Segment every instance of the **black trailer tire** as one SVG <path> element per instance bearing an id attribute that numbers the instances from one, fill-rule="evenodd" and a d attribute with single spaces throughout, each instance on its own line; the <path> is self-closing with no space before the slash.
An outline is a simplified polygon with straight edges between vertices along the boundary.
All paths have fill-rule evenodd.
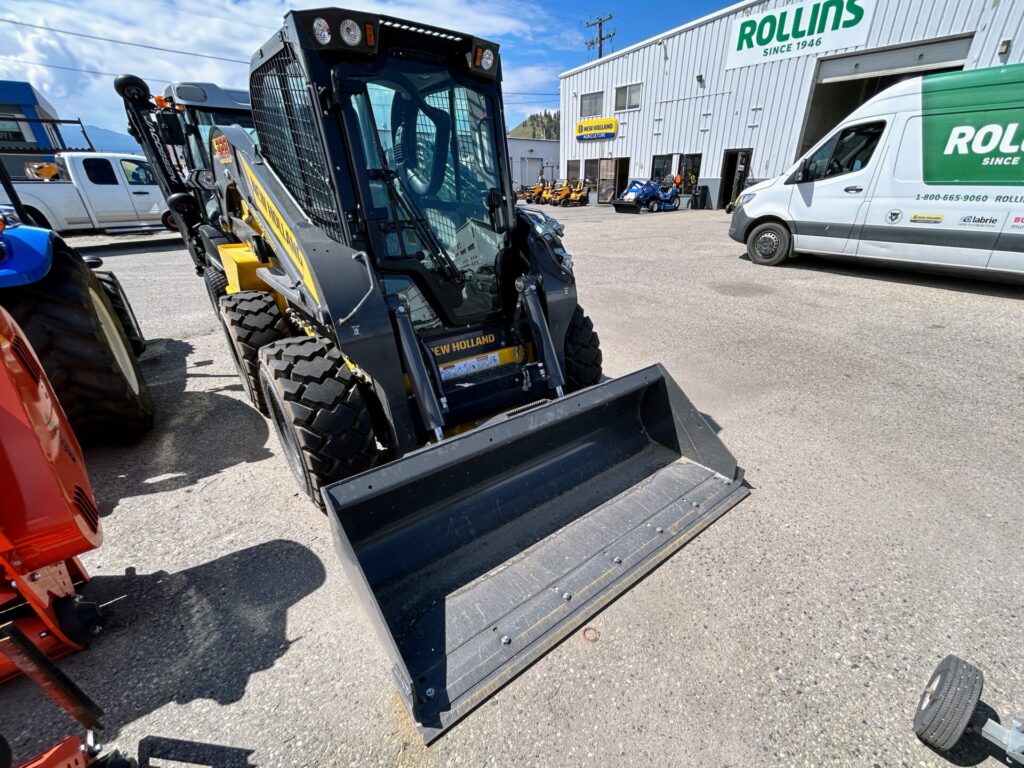
<path id="1" fill-rule="evenodd" d="M 757 264 L 767 266 L 777 266 L 791 256 L 791 244 L 792 240 L 789 230 L 779 222 L 767 222 L 754 227 L 747 237 L 747 251 L 751 261 Z"/>
<path id="2" fill-rule="evenodd" d="M 566 382 L 568 391 L 572 392 L 598 383 L 601 379 L 603 359 L 598 336 L 589 317 L 585 314 L 581 306 L 577 305 L 566 336 L 564 349 Z"/>
<path id="3" fill-rule="evenodd" d="M 0 291 L 0 302 L 14 317 L 36 352 L 78 439 L 83 443 L 120 443 L 133 441 L 150 430 L 153 423 L 152 400 L 129 341 L 103 288 L 78 254 L 65 246 L 59 245 L 54 250 L 51 269 L 44 279 L 30 285 Z"/>
<path id="4" fill-rule="evenodd" d="M 227 289 L 229 282 L 227 276 L 223 271 L 212 266 L 205 266 L 203 273 L 203 278 L 205 287 L 212 306 L 215 313 L 220 319 L 220 298 L 227 295 Z"/>
<path id="5" fill-rule="evenodd" d="M 921 697 L 914 719 L 914 732 L 923 742 L 937 750 L 948 752 L 963 736 L 981 698 L 984 680 L 982 671 L 951 653 L 939 663 Z"/>
<path id="6" fill-rule="evenodd" d="M 285 338 L 288 331 L 273 294 L 263 291 L 243 291 L 222 296 L 219 301 L 220 315 L 234 365 L 252 406 L 265 416 L 270 415 L 259 381 L 259 352 L 262 347 Z"/>
<path id="7" fill-rule="evenodd" d="M 260 384 L 287 461 L 294 475 L 309 497 L 323 509 L 322 487 L 370 468 L 376 463 L 377 451 L 370 413 L 358 381 L 349 369 L 341 353 L 334 344 L 320 337 L 293 337 L 265 346 L 260 353 Z"/>

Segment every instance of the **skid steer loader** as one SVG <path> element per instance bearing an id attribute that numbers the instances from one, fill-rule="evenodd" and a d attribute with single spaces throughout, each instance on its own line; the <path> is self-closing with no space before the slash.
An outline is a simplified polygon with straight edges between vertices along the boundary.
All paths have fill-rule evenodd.
<path id="1" fill-rule="evenodd" d="M 505 138 L 498 45 L 466 34 L 364 12 L 323 9 L 287 13 L 284 26 L 251 60 L 250 93 L 257 140 L 240 127 L 218 127 L 211 132 L 212 170 L 193 178 L 219 200 L 222 244 L 205 254 L 228 284 L 219 306 L 232 353 L 253 404 L 271 418 L 298 483 L 327 511 L 347 575 L 392 660 L 395 683 L 426 741 L 436 737 L 749 493 L 733 457 L 664 369 L 656 365 L 614 380 L 603 380 L 599 339 L 578 301 L 572 260 L 561 244 L 562 226 L 541 212 L 515 205 Z M 144 85 L 134 81 L 125 98 L 148 100 Z"/>

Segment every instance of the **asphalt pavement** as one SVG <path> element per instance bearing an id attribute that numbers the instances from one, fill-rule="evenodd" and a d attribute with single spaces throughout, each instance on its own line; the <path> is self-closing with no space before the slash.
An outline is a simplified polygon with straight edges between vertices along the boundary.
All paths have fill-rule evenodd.
<path id="1" fill-rule="evenodd" d="M 106 630 L 93 647 L 59 663 L 107 712 L 106 742 L 124 750 L 218 766 L 944 766 L 952 763 L 917 742 L 910 727 L 920 691 L 938 660 L 953 651 L 986 672 L 985 700 L 1005 721 L 1024 712 L 1024 547 L 1020 546 L 1024 477 L 1024 288 L 802 257 L 776 269 L 754 266 L 727 236 L 728 217 L 719 211 L 624 215 L 602 207 L 559 211 L 575 261 L 581 302 L 595 322 L 611 377 L 660 361 L 719 432 L 746 471 L 752 495 L 589 623 L 600 632 L 596 643 L 570 637 L 430 747 L 424 747 L 394 689 L 387 659 L 340 568 L 326 518 L 298 492 L 268 422 L 245 403 L 219 327 L 185 251 L 163 242 L 155 252 L 121 248 L 104 256 L 130 296 L 150 345 L 142 366 L 158 408 L 155 431 L 136 447 L 92 450 L 87 456 L 105 526 L 106 544 L 83 558 L 94 579 L 88 594 L 109 604 Z M 21 679 L 0 687 L 0 728 L 22 760 L 76 727 Z M 955 754 L 955 765 L 998 764 L 975 742 Z"/>

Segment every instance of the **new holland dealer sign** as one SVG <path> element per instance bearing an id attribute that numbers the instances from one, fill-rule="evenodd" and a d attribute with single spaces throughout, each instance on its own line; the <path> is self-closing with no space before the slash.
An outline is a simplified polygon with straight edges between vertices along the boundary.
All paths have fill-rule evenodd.
<path id="1" fill-rule="evenodd" d="M 726 65 L 727 70 L 762 63 L 858 46 L 866 44 L 877 0 L 818 0 L 780 7 L 764 13 L 736 19 L 732 27 Z"/>

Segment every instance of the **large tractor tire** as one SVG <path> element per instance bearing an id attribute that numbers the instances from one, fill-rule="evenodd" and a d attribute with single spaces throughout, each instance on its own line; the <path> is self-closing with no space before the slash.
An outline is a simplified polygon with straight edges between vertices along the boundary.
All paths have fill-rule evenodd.
<path id="1" fill-rule="evenodd" d="M 112 307 L 136 357 L 141 357 L 147 348 L 147 343 L 140 326 L 129 303 L 113 273 L 94 271 L 94 275 L 104 290 L 106 296 Z"/>
<path id="2" fill-rule="evenodd" d="M 66 247 L 58 246 L 54 251 L 51 269 L 44 279 L 29 285 L 0 291 L 0 302 L 12 315 L 25 333 L 37 354 L 77 437 L 81 443 L 129 442 L 146 433 L 153 425 L 153 407 L 149 392 L 128 339 L 103 288 L 79 255 Z"/>
<path id="3" fill-rule="evenodd" d="M 221 318 L 234 364 L 250 402 L 259 412 L 266 416 L 270 415 L 259 381 L 259 352 L 261 347 L 287 337 L 287 328 L 273 295 L 263 291 L 242 291 L 222 296 L 219 300 Z"/>
<path id="4" fill-rule="evenodd" d="M 590 319 L 584 312 L 581 306 L 577 305 L 567 333 L 564 347 L 566 381 L 568 389 L 571 392 L 599 383 L 602 376 L 602 357 L 599 338 Z"/>
<path id="5" fill-rule="evenodd" d="M 323 509 L 322 487 L 370 468 L 376 463 L 377 449 L 370 413 L 358 381 L 348 368 L 340 351 L 329 341 L 316 337 L 294 337 L 265 346 L 260 353 L 260 384 L 288 464 L 299 483 L 311 499 Z"/>

